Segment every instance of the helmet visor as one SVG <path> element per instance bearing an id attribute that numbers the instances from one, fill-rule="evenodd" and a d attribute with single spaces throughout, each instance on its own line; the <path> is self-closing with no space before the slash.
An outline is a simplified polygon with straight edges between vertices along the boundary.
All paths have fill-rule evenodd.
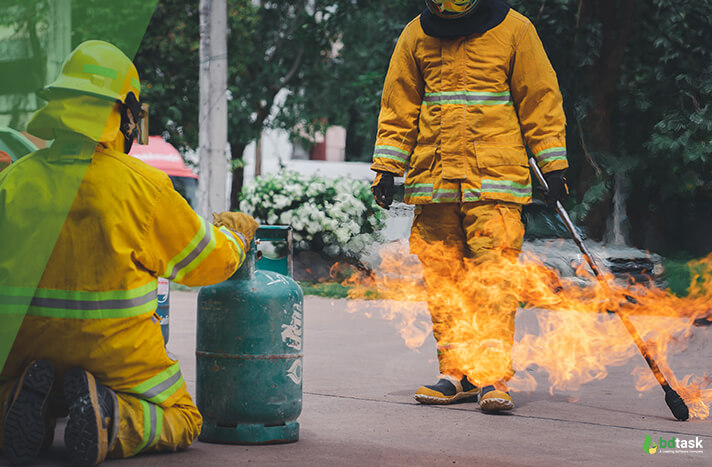
<path id="1" fill-rule="evenodd" d="M 438 16 L 445 18 L 458 18 L 470 14 L 479 3 L 480 0 L 427 0 L 427 5 L 431 12 Z"/>

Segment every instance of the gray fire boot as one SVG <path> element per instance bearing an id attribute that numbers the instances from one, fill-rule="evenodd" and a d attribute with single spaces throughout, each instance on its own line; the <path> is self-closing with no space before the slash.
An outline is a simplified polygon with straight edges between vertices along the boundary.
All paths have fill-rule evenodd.
<path id="1" fill-rule="evenodd" d="M 55 419 L 48 416 L 47 410 L 49 395 L 53 385 L 55 376 L 55 370 L 52 364 L 45 360 L 32 361 L 24 371 L 15 384 L 2 419 L 3 439 L 2 452 L 11 465 L 27 464 L 35 459 L 42 449 L 51 445 L 54 434 Z"/>
<path id="2" fill-rule="evenodd" d="M 90 372 L 79 368 L 73 368 L 65 375 L 63 383 L 65 398 L 70 411 L 64 435 L 65 445 L 70 454 L 73 465 L 82 466 L 94 466 L 103 462 L 116 439 L 118 428 L 118 402 L 115 393 L 110 389 L 98 383 Z"/>

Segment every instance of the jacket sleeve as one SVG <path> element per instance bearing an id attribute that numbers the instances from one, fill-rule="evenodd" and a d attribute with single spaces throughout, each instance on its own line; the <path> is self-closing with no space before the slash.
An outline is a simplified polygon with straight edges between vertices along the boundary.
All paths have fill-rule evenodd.
<path id="1" fill-rule="evenodd" d="M 235 234 L 224 227 L 217 228 L 194 212 L 181 195 L 173 189 L 172 183 L 167 179 L 157 198 L 152 220 L 147 225 L 143 244 L 137 259 L 144 267 L 158 276 L 189 286 L 199 286 L 219 283 L 229 278 L 242 264 L 246 256 L 245 240 L 240 234 Z"/>
<path id="2" fill-rule="evenodd" d="M 556 75 L 533 25 L 527 22 L 515 47 L 510 85 L 513 101 L 518 113 L 523 135 L 539 166 L 544 173 L 568 168 L 565 134 L 565 115 L 563 110 L 562 99 Z"/>
<path id="3" fill-rule="evenodd" d="M 378 124 L 376 143 L 371 170 L 390 172 L 402 177 L 408 165 L 408 161 L 416 142 L 418 131 L 418 120 L 424 92 L 424 82 L 412 49 L 414 42 L 410 39 L 412 28 L 406 27 L 398 40 L 390 62 L 384 85 Z"/>

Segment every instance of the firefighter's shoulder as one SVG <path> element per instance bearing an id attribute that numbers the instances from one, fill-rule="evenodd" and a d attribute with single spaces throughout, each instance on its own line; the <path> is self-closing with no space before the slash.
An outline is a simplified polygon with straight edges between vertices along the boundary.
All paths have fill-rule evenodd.
<path id="1" fill-rule="evenodd" d="M 166 185 L 172 186 L 172 182 L 166 173 L 159 169 L 155 168 L 140 160 L 128 154 L 108 148 L 104 148 L 95 154 L 95 162 L 106 166 L 104 170 L 115 170 L 118 177 L 123 178 L 119 175 L 122 171 L 125 177 L 137 179 L 154 186 L 159 190 Z"/>

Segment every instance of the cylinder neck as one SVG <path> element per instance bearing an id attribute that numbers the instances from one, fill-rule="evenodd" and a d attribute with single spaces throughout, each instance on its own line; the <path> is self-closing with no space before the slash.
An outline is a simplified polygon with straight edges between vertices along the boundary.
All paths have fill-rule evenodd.
<path id="1" fill-rule="evenodd" d="M 254 277 L 256 266 L 256 259 L 255 254 L 257 250 L 256 246 L 253 240 L 250 245 L 250 249 L 246 253 L 246 257 L 243 263 L 239 269 L 230 277 L 230 280 L 248 280 Z"/>

